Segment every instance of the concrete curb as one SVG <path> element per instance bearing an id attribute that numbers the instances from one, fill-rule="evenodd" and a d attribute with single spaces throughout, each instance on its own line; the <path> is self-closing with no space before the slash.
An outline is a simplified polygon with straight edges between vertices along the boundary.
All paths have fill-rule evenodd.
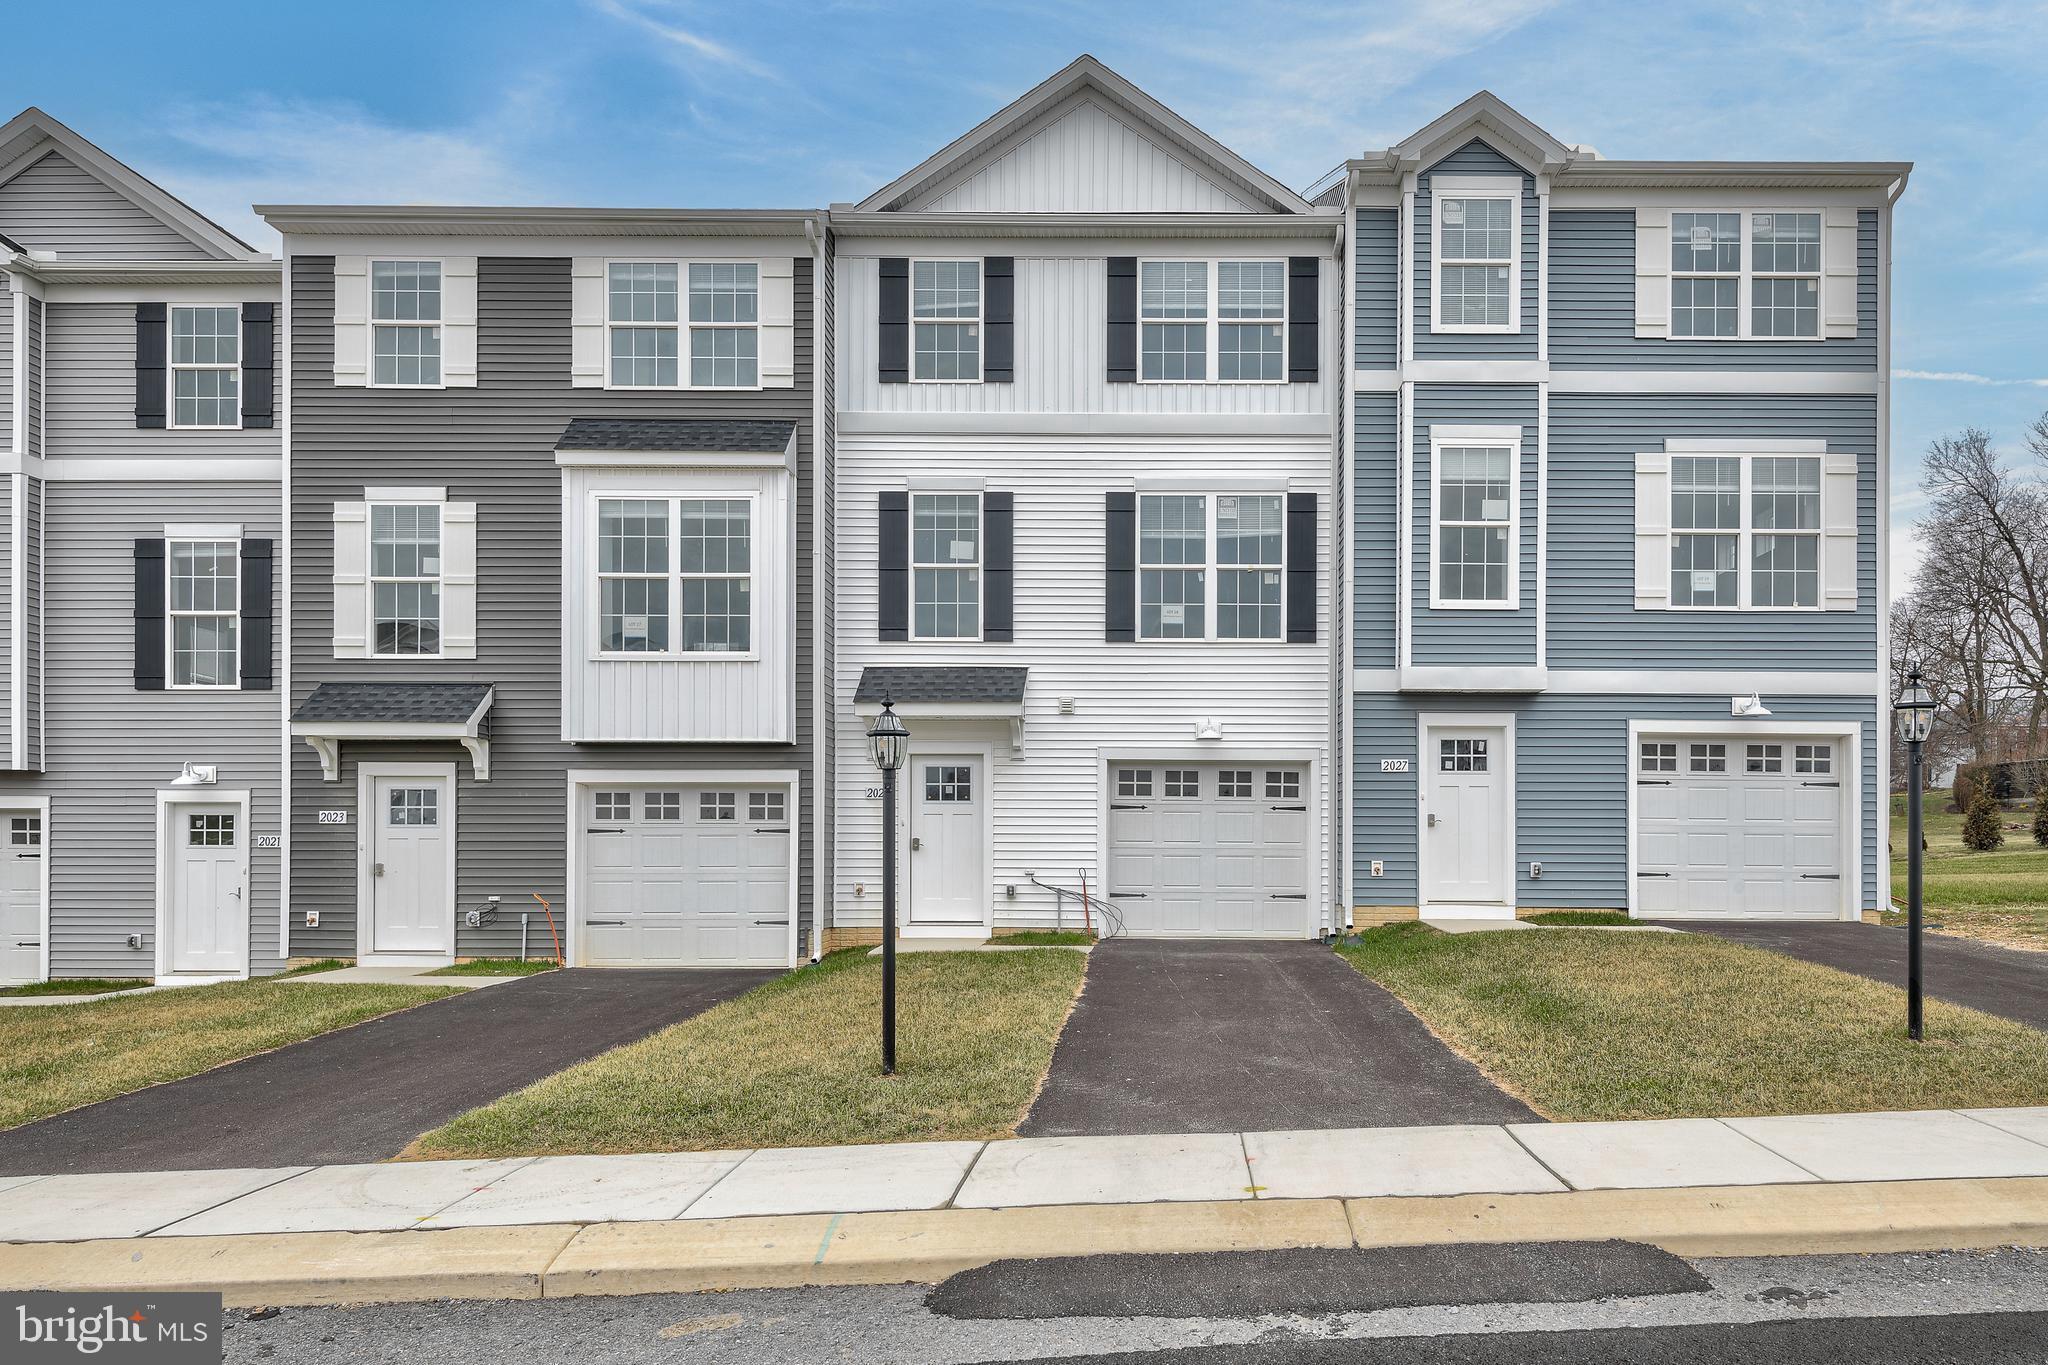
<path id="1" fill-rule="evenodd" d="M 1681 1255 L 1777 1255 L 2048 1246 L 2048 1177 L 1860 1184 L 1570 1192 L 1545 1194 L 1035 1207 L 357 1233 L 308 1233 L 0 1245 L 0 1290 L 201 1290 L 222 1292 L 229 1306 L 316 1305 L 441 1299 L 520 1299 L 822 1285 L 930 1282 L 999 1258 L 1619 1238 L 1646 1242 Z"/>

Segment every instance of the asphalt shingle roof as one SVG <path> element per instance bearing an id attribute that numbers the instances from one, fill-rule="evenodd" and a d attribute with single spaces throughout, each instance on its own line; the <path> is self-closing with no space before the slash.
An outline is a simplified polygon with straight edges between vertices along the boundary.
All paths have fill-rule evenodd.
<path id="1" fill-rule="evenodd" d="M 488 683 L 328 683 L 320 684 L 292 716 L 293 722 L 383 722 L 397 724 L 454 724 L 468 721 L 491 690 Z"/>
<path id="2" fill-rule="evenodd" d="M 573 418 L 557 443 L 557 450 L 604 450 L 739 453 L 778 453 L 786 449 L 795 431 L 795 423 L 787 420 Z"/>
<path id="3" fill-rule="evenodd" d="M 1027 667 L 870 666 L 863 669 L 855 700 L 859 703 L 880 702 L 886 698 L 896 702 L 956 702 L 1021 703 L 1028 673 Z"/>

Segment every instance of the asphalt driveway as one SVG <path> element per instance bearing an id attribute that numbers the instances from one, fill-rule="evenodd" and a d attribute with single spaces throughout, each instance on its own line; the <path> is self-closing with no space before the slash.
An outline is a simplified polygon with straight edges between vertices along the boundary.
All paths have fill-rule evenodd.
<path id="1" fill-rule="evenodd" d="M 445 998 L 0 1133 L 0 1175 L 265 1167 L 377 1161 L 395 1156 L 418 1134 L 578 1062 L 700 1013 L 781 973 L 750 970 L 561 970 Z M 293 989 L 326 989 L 309 981 Z"/>
<path id="2" fill-rule="evenodd" d="M 2048 953 L 2024 951 L 1942 935 L 1923 935 L 1923 984 L 1927 995 L 2048 1031 Z M 1907 936 L 1903 929 L 1860 923 L 1802 923 L 1671 921 L 1670 927 L 1708 934 L 1900 986 L 1902 997 L 1907 975 Z"/>
<path id="3" fill-rule="evenodd" d="M 1253 1131 L 1534 1121 L 1539 1117 L 1440 1041 L 1391 994 L 1362 976 L 1326 947 L 1311 943 L 1115 939 L 1095 947 L 1084 991 L 1059 1040 L 1045 1084 L 1018 1132 L 1027 1136 Z"/>

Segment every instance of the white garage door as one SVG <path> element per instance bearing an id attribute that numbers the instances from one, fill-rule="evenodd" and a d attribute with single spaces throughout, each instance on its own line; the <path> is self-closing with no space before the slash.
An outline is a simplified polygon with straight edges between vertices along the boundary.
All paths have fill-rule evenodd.
<path id="1" fill-rule="evenodd" d="M 1111 764 L 1108 891 L 1130 935 L 1168 937 L 1231 936 L 1277 938 L 1310 938 L 1307 772 L 1300 764 Z"/>
<path id="2" fill-rule="evenodd" d="M 594 966 L 782 966 L 789 961 L 791 816 L 784 787 L 670 785 L 584 787 L 579 793 L 582 836 L 581 962 Z"/>
<path id="3" fill-rule="evenodd" d="M 1641 916 L 1818 919 L 1839 918 L 1844 900 L 1844 749 L 1837 740 L 1792 738 L 1761 741 L 1675 736 L 1643 736 L 1636 757 L 1638 844 L 1636 911 Z"/>

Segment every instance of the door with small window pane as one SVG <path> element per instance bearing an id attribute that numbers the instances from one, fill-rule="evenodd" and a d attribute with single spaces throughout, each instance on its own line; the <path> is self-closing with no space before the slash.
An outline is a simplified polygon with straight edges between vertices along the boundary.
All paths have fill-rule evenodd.
<path id="1" fill-rule="evenodd" d="M 1143 937 L 1305 938 L 1313 935 L 1315 910 L 1310 901 L 1310 795 L 1306 765 L 1245 759 L 1220 762 L 1112 762 L 1108 767 L 1108 874 L 1105 892 L 1123 933 Z"/>
<path id="2" fill-rule="evenodd" d="M 987 917 L 988 898 L 982 812 L 988 795 L 983 789 L 984 766 L 976 754 L 914 754 L 904 770 L 909 779 L 909 924 L 914 925 L 981 925 Z"/>
<path id="3" fill-rule="evenodd" d="M 371 806 L 363 818 L 371 832 L 369 952 L 383 954 L 452 954 L 454 947 L 454 913 L 452 867 L 453 782 L 450 778 L 431 776 L 376 777 L 370 786 Z"/>
<path id="4" fill-rule="evenodd" d="M 1637 817 L 1637 845 L 1634 911 L 1638 916 L 1684 918 L 1835 919 L 1855 889 L 1846 883 L 1846 749 L 1841 740 L 1817 737 L 1665 735 L 1642 735 L 1632 758 Z"/>
<path id="5" fill-rule="evenodd" d="M 794 827 L 787 788 L 734 784 L 669 782 L 652 784 L 604 783 L 577 789 L 581 869 L 576 906 L 581 964 L 592 966 L 722 967 L 781 966 L 788 964 Z"/>
<path id="6" fill-rule="evenodd" d="M 1513 845 L 1510 821 L 1510 756 L 1505 726 L 1445 727 L 1432 725 L 1425 731 L 1420 873 L 1423 904 L 1511 908 L 1513 903 L 1508 863 Z"/>
<path id="7" fill-rule="evenodd" d="M 43 818 L 39 810 L 0 811 L 0 831 L 4 831 L 4 843 L 0 843 L 0 984 L 37 981 L 42 973 L 44 852 L 43 847 Z"/>
<path id="8" fill-rule="evenodd" d="M 240 805 L 224 803 L 175 803 L 168 807 L 171 874 L 162 958 L 169 973 L 232 974 L 245 970 L 248 928 L 244 820 Z"/>

